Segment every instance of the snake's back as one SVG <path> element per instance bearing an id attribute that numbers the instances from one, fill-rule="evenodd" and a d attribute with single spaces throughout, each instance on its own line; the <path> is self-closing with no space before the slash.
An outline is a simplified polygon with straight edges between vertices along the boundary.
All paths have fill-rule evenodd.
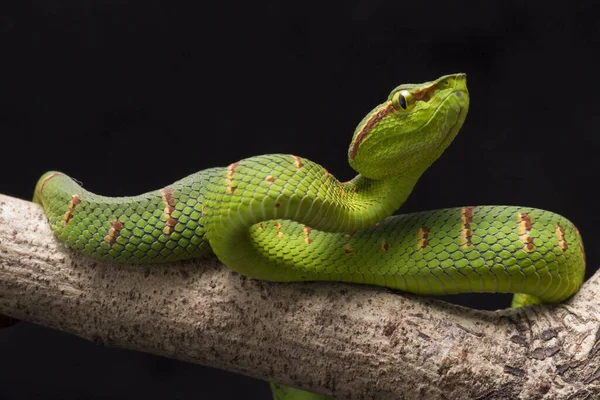
<path id="1" fill-rule="evenodd" d="M 549 302 L 561 301 L 573 294 L 581 285 L 585 270 L 585 259 L 582 241 L 578 231 L 566 218 L 551 212 L 532 208 L 509 206 L 475 206 L 429 211 L 389 217 L 373 226 L 354 232 L 323 232 L 289 220 L 271 220 L 258 222 L 248 228 L 247 239 L 261 263 L 268 264 L 270 269 L 248 268 L 241 272 L 246 275 L 274 281 L 325 280 L 378 285 L 419 294 L 451 294 L 469 292 L 496 292 L 527 293 Z M 200 257 L 213 254 L 206 234 L 212 221 L 205 214 L 205 197 L 209 186 L 218 187 L 220 182 L 227 179 L 227 169 L 216 168 L 194 174 L 165 188 L 134 197 L 110 198 L 89 193 L 65 174 L 51 172 L 41 177 L 36 190 L 38 201 L 43 203 L 51 225 L 57 236 L 69 246 L 96 258 L 132 263 L 148 263 Z M 252 259 L 248 264 L 257 266 Z"/>

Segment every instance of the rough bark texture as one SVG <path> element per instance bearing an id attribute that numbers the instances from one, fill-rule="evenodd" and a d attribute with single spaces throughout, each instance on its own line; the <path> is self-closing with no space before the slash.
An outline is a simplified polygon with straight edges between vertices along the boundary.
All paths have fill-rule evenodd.
<path id="1" fill-rule="evenodd" d="M 600 399 L 600 273 L 596 274 L 571 301 L 563 304 L 492 312 L 475 311 L 429 299 L 397 294 L 384 289 L 363 286 L 325 283 L 291 284 L 267 283 L 245 278 L 230 271 L 215 260 L 194 261 L 146 266 L 119 265 L 95 261 L 70 251 L 54 238 L 40 207 L 32 203 L 0 195 L 0 313 L 71 333 L 105 345 L 129 348 L 219 368 L 336 396 L 340 399 Z"/>

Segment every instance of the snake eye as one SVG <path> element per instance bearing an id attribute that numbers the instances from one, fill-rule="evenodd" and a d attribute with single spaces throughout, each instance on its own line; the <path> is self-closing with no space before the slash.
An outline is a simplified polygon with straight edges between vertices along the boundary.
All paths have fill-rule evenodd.
<path id="1" fill-rule="evenodd" d="M 395 93 L 392 98 L 392 104 L 395 109 L 403 111 L 410 111 L 414 106 L 414 101 L 412 93 L 406 90 L 402 90 Z"/>

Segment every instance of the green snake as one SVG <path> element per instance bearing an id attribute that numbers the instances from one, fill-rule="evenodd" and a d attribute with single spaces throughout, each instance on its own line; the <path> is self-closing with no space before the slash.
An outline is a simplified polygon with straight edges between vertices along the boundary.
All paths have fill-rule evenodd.
<path id="1" fill-rule="evenodd" d="M 43 205 L 50 224 L 57 237 L 72 248 L 99 259 L 130 263 L 152 263 L 215 255 L 228 267 L 245 276 L 270 281 L 338 281 L 382 286 L 416 294 L 433 295 L 472 292 L 516 292 L 513 306 L 566 300 L 579 289 L 585 273 L 585 257 L 579 232 L 567 219 L 554 213 L 532 208 L 508 206 L 474 206 L 429 211 L 390 217 L 406 200 L 420 176 L 448 147 L 465 121 L 470 104 L 465 74 L 453 74 L 425 83 L 400 85 L 393 90 L 385 101 L 366 115 L 356 128 L 348 153 L 349 164 L 359 175 L 347 182 L 340 182 L 322 166 L 299 156 L 279 154 L 255 156 L 221 167 L 200 171 L 159 190 L 132 197 L 104 197 L 88 192 L 72 179 L 60 172 L 49 172 L 40 177 L 35 190 L 34 201 Z M 310 398 L 308 393 L 272 384 L 275 399 Z"/>

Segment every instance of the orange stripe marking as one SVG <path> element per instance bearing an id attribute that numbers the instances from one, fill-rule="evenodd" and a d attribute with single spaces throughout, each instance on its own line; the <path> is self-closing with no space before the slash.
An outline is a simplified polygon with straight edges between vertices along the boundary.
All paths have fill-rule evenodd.
<path id="1" fill-rule="evenodd" d="M 394 112 L 395 110 L 393 106 L 391 100 L 385 103 L 374 112 L 365 123 L 361 130 L 356 134 L 355 139 L 349 152 L 349 158 L 354 159 L 358 151 L 360 145 L 376 124 L 380 121 L 386 116 Z"/>
<path id="2" fill-rule="evenodd" d="M 304 165 L 301 158 L 297 156 L 291 156 L 293 157 L 295 161 L 294 165 L 296 168 L 300 168 Z"/>
<path id="3" fill-rule="evenodd" d="M 44 179 L 40 187 L 40 192 L 41 194 L 43 190 L 46 183 L 51 179 L 57 176 L 64 175 L 64 174 L 56 172 L 57 173 L 53 173 L 45 178 Z"/>
<path id="4" fill-rule="evenodd" d="M 105 241 L 111 245 L 115 243 L 118 236 L 123 227 L 123 224 L 119 221 L 114 219 L 111 223 L 111 228 L 109 228 L 108 235 L 105 236 Z"/>
<path id="5" fill-rule="evenodd" d="M 235 162 L 237 163 L 230 164 L 227 169 L 226 186 L 227 186 L 226 191 L 227 194 L 233 194 L 236 188 L 232 186 L 232 180 L 235 169 L 239 166 L 240 162 Z"/>
<path id="6" fill-rule="evenodd" d="M 565 233 L 565 231 L 563 227 L 557 224 L 555 229 L 558 241 L 559 246 L 563 252 L 568 249 L 568 244 L 566 240 Z"/>
<path id="7" fill-rule="evenodd" d="M 426 227 L 421 227 L 423 228 L 420 228 L 417 234 L 418 236 L 418 249 L 419 251 L 424 249 L 429 243 L 428 234 L 429 236 L 430 230 L 430 229 Z"/>
<path id="8" fill-rule="evenodd" d="M 535 245 L 533 243 L 533 238 L 529 234 L 532 228 L 531 217 L 526 213 L 518 213 L 519 231 L 519 235 L 521 240 L 524 244 L 524 251 L 530 252 L 534 249 Z"/>
<path id="9" fill-rule="evenodd" d="M 283 234 L 280 230 L 282 226 L 278 221 L 274 221 L 276 222 L 274 223 L 277 230 L 277 235 L 279 238 L 283 238 Z"/>
<path id="10" fill-rule="evenodd" d="M 466 247 L 472 246 L 472 234 L 471 225 L 474 211 L 474 207 L 463 207 L 461 210 L 461 217 L 463 225 L 463 228 L 461 232 L 461 246 Z"/>
<path id="11" fill-rule="evenodd" d="M 79 195 L 75 194 L 76 195 L 72 195 L 72 200 L 70 201 L 68 206 L 69 208 L 63 216 L 62 225 L 66 226 L 69 223 L 73 216 L 73 213 L 77 205 L 79 205 L 81 202 Z"/>
<path id="12" fill-rule="evenodd" d="M 304 232 L 305 237 L 304 241 L 308 244 L 312 243 L 313 241 L 309 236 L 311 232 L 311 228 L 305 225 L 304 224 L 303 230 L 303 234 Z"/>
<path id="13" fill-rule="evenodd" d="M 388 242 L 384 240 L 381 247 L 384 252 L 387 252 L 391 246 L 391 243 Z"/>
<path id="14" fill-rule="evenodd" d="M 173 196 L 173 190 L 170 188 L 166 188 L 161 191 L 162 193 L 162 199 L 165 203 L 164 211 L 166 218 L 166 225 L 163 229 L 163 231 L 166 235 L 170 235 L 172 233 L 177 222 L 177 220 L 171 216 L 175 209 L 175 200 Z"/>
<path id="15" fill-rule="evenodd" d="M 352 249 L 352 247 L 348 244 L 346 244 L 344 248 L 345 253 L 349 255 L 355 254 L 354 253 L 354 249 Z"/>

